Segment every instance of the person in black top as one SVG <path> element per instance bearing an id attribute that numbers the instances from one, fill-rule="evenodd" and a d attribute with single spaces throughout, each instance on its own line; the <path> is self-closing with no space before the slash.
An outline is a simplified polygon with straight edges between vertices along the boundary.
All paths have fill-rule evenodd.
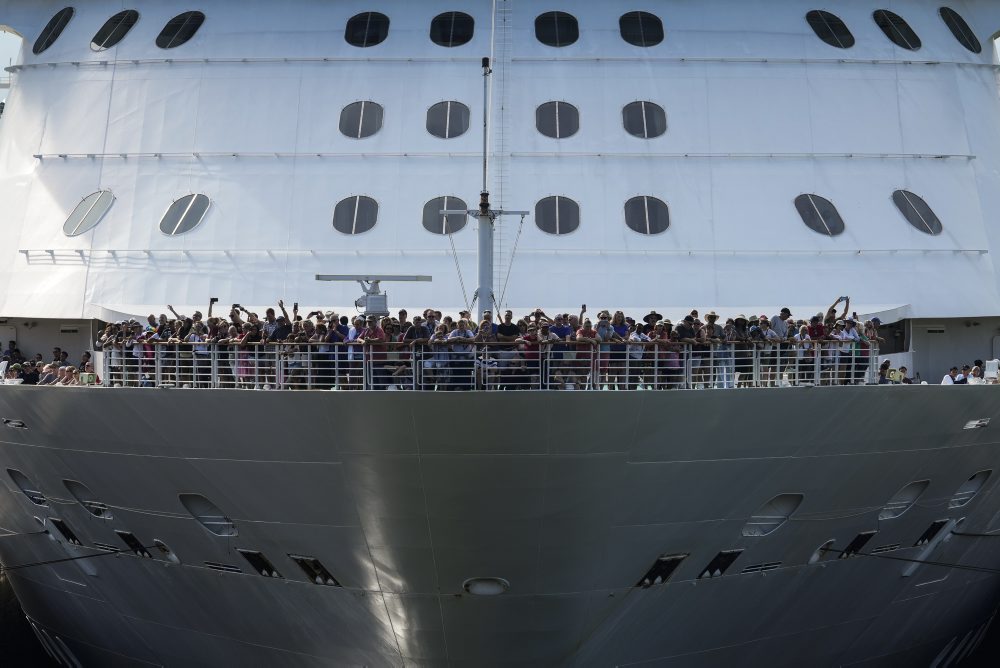
<path id="1" fill-rule="evenodd" d="M 23 385 L 37 385 L 39 378 L 39 374 L 38 369 L 34 363 L 29 361 L 25 363 L 24 367 L 21 374 L 22 382 Z"/>
<path id="2" fill-rule="evenodd" d="M 496 331 L 497 337 L 500 342 L 513 342 L 521 335 L 520 330 L 518 326 L 512 322 L 512 315 L 511 311 L 506 311 L 504 315 L 504 321 L 497 326 Z"/>
<path id="3" fill-rule="evenodd" d="M 422 362 L 427 342 L 431 337 L 433 333 L 422 317 L 418 315 L 413 317 L 413 324 L 405 330 L 401 341 L 409 344 L 413 352 L 407 356 L 404 351 L 403 359 L 409 358 L 410 365 L 404 367 L 394 375 L 404 377 L 401 381 L 404 385 L 413 385 L 413 372 Z"/>

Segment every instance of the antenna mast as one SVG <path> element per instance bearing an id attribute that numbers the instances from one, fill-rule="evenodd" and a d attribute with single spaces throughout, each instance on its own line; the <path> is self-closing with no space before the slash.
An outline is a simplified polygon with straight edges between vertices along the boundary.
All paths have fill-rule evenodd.
<path id="1" fill-rule="evenodd" d="M 478 307 L 480 311 L 493 308 L 492 282 L 493 278 L 493 217 L 490 207 L 488 185 L 488 97 L 489 78 L 492 72 L 489 58 L 485 56 L 482 60 L 483 78 L 483 144 L 482 167 L 482 184 L 478 214 L 478 265 Z"/>
<path id="2" fill-rule="evenodd" d="M 441 215 L 468 215 L 474 217 L 479 221 L 478 236 L 478 246 L 479 280 L 475 297 L 480 311 L 492 309 L 494 302 L 492 289 L 493 271 L 493 225 L 496 217 L 506 215 L 518 215 L 523 217 L 529 215 L 528 211 L 491 210 L 487 186 L 488 172 L 488 90 L 489 78 L 492 73 L 489 57 L 483 57 L 482 62 L 484 85 L 483 132 L 483 177 L 479 208 L 474 210 L 440 210 Z"/>

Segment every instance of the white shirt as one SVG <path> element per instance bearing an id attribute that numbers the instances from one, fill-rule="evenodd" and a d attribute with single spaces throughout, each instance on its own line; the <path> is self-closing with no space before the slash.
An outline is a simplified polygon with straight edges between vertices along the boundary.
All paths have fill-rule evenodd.
<path id="1" fill-rule="evenodd" d="M 643 358 L 646 348 L 642 345 L 634 345 L 627 345 L 629 356 L 633 359 L 640 360 Z M 634 342 L 647 342 L 651 340 L 647 335 L 638 333 L 633 331 L 629 336 L 629 341 Z"/>
<path id="2" fill-rule="evenodd" d="M 839 337 L 843 342 L 840 347 L 841 352 L 846 353 L 850 353 L 853 348 L 853 342 L 860 342 L 860 336 L 856 327 L 849 327 L 851 328 L 844 329 Z"/>
<path id="3" fill-rule="evenodd" d="M 808 333 L 804 336 L 796 334 L 793 339 L 801 344 L 798 348 L 796 357 L 801 358 L 806 357 L 808 352 L 812 349 L 812 344 L 807 342 L 812 340 Z"/>
<path id="4" fill-rule="evenodd" d="M 954 384 L 954 380 L 951 376 L 950 374 L 945 374 L 941 382 L 942 385 L 952 385 Z"/>

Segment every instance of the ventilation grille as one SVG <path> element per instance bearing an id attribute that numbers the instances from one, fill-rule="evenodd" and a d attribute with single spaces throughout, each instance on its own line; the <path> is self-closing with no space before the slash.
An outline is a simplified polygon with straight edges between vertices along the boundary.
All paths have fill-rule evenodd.
<path id="1" fill-rule="evenodd" d="M 222 572 L 235 573 L 243 573 L 242 569 L 236 566 L 217 562 L 205 561 L 205 566 L 210 569 Z"/>
<path id="2" fill-rule="evenodd" d="M 948 520 L 938 520 L 933 522 L 917 541 L 914 545 L 916 547 L 921 547 L 929 543 L 941 530 L 948 522 Z"/>
<path id="3" fill-rule="evenodd" d="M 637 583 L 635 586 L 645 588 L 667 582 L 683 560 L 689 555 L 687 554 L 674 554 L 670 555 L 660 555 L 646 574 Z"/>
<path id="4" fill-rule="evenodd" d="M 238 549 L 238 551 L 258 574 L 265 577 L 282 578 L 282 576 L 265 555 L 258 551 Z"/>
<path id="5" fill-rule="evenodd" d="M 840 559 L 850 558 L 862 550 L 865 546 L 874 536 L 878 532 L 874 531 L 862 532 L 857 535 L 839 556 Z"/>
<path id="6" fill-rule="evenodd" d="M 289 554 L 289 557 L 297 564 L 308 579 L 315 584 L 329 586 L 342 586 L 330 573 L 319 560 L 313 557 Z"/>
<path id="7" fill-rule="evenodd" d="M 82 543 L 74 533 L 63 520 L 54 518 L 48 518 L 51 523 L 69 543 L 78 546 L 82 546 Z"/>
<path id="8" fill-rule="evenodd" d="M 781 566 L 782 562 L 778 561 L 779 562 L 770 562 L 748 566 L 741 571 L 741 574 L 760 573 L 777 569 Z"/>
<path id="9" fill-rule="evenodd" d="M 124 531 L 116 530 L 115 532 L 135 555 L 145 558 L 152 558 L 151 555 L 137 538 L 132 533 Z"/>
<path id="10" fill-rule="evenodd" d="M 743 551 L 742 549 L 734 550 L 721 551 L 709 564 L 698 577 L 698 579 L 707 579 L 721 577 L 732 564 L 733 564 Z"/>

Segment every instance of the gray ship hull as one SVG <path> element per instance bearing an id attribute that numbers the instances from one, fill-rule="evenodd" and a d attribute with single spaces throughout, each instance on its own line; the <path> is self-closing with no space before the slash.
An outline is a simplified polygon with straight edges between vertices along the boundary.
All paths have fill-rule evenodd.
<path id="1" fill-rule="evenodd" d="M 978 536 L 1000 530 L 999 475 L 991 475 L 969 504 L 949 508 L 954 492 L 976 472 L 999 468 L 1000 390 L 992 387 L 864 387 L 652 392 L 280 392 L 7 387 L 0 387 L 0 417 L 16 421 L 0 431 L 0 468 L 22 472 L 48 500 L 45 507 L 32 502 L 2 470 L 0 560 L 6 567 L 94 554 L 102 556 L 10 570 L 14 590 L 49 650 L 85 665 L 484 666 L 949 665 L 971 650 L 984 634 L 1000 594 L 998 574 L 906 560 L 1000 568 L 1000 539 Z M 777 494 L 802 494 L 803 501 L 785 524 L 767 536 L 743 536 L 748 517 Z M 205 496 L 233 520 L 238 536 L 216 536 L 204 528 L 178 499 L 188 492 Z M 930 480 L 918 502 L 895 519 L 878 519 L 885 504 L 905 484 Z M 660 554 L 688 554 L 664 584 L 636 587 Z M 83 482 L 108 509 L 111 519 L 95 517 L 71 496 L 63 480 Z M 342 586 L 314 585 L 288 555 L 315 556 Z M 499 596 L 472 596 L 462 584 L 474 577 L 504 578 L 511 588 Z M 180 563 L 151 548 L 151 559 L 131 554 L 116 530 L 131 532 L 145 547 L 162 540 Z M 743 549 L 724 575 L 698 579 L 719 551 Z M 237 549 L 260 551 L 283 577 L 259 576 Z M 836 558 L 859 533 L 874 531 L 861 556 Z M 933 521 L 952 520 L 928 545 L 916 545 Z M 70 544 L 49 519 L 62 519 L 83 545 Z M 967 430 L 966 423 L 985 418 L 995 424 Z M 816 549 L 833 538 L 833 550 L 817 556 Z M 238 567 L 243 573 L 221 571 L 205 563 Z M 123 553 L 104 553 L 95 543 L 119 547 Z"/>

